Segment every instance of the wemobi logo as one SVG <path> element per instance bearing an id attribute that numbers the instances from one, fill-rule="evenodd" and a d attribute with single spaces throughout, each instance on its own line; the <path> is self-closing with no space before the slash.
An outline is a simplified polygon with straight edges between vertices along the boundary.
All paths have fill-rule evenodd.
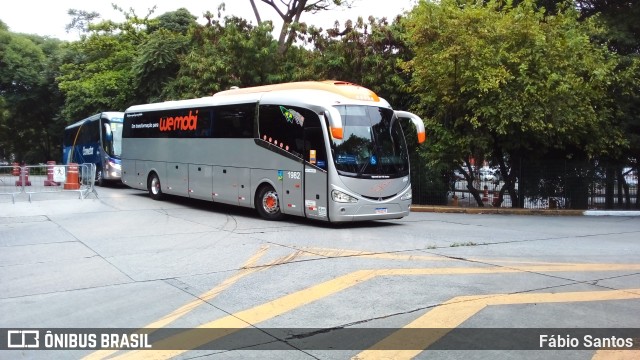
<path id="1" fill-rule="evenodd" d="M 189 111 L 189 115 L 173 117 L 160 118 L 160 126 L 159 124 L 160 131 L 166 131 L 189 130 L 196 130 L 197 127 L 198 111 L 197 109 L 193 115 L 191 110 Z"/>

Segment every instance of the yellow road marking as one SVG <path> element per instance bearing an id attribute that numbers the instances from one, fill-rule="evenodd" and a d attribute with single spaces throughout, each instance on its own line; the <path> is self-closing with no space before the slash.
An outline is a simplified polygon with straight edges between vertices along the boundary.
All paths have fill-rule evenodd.
<path id="1" fill-rule="evenodd" d="M 350 257 L 367 258 L 391 260 L 416 261 L 458 261 L 456 260 L 442 256 L 432 255 L 412 255 L 397 253 L 374 252 L 344 249 L 318 248 L 307 247 L 299 249 L 311 253 L 305 256 L 316 255 L 330 257 Z M 486 258 L 470 258 L 465 260 L 483 263 L 486 262 L 504 264 L 519 264 L 523 265 L 527 264 L 536 265 L 586 265 L 583 263 L 545 262 L 517 260 L 510 260 Z"/>
<path id="2" fill-rule="evenodd" d="M 309 248 L 308 248 L 302 248 L 301 250 L 317 255 L 328 257 L 357 257 L 366 258 L 383 259 L 400 260 L 413 261 L 417 260 L 426 261 L 451 261 L 451 259 L 442 256 L 426 255 L 410 255 L 394 253 L 380 253 L 364 251 L 340 249 Z"/>
<path id="3" fill-rule="evenodd" d="M 591 359 L 593 360 L 636 360 L 640 359 L 640 350 L 632 349 L 634 350 L 598 350 Z M 634 342 L 637 343 L 638 339 Z"/>
<path id="4" fill-rule="evenodd" d="M 377 359 L 412 359 L 424 350 L 387 350 L 385 349 L 402 348 L 425 349 L 469 318 L 488 306 L 538 303 L 577 302 L 640 299 L 640 288 L 637 289 L 604 291 L 552 293 L 538 293 L 502 294 L 463 296 L 456 297 L 442 304 L 405 326 L 405 328 L 427 328 L 442 329 L 442 331 L 434 331 L 428 337 L 407 339 L 401 331 L 395 332 L 366 350 L 353 357 L 354 360 Z"/>
<path id="5" fill-rule="evenodd" d="M 214 336 L 205 336 L 196 331 L 189 330 L 156 343 L 156 346 L 181 350 L 158 350 L 132 351 L 116 358 L 121 359 L 165 359 L 173 357 L 217 339 L 223 336 L 272 318 L 358 284 L 379 276 L 433 275 L 482 274 L 532 272 L 560 272 L 640 270 L 640 264 L 575 264 L 551 266 L 526 266 L 518 268 L 497 268 L 493 267 L 479 268 L 440 268 L 418 269 L 391 269 L 359 270 L 296 292 L 257 306 L 202 325 L 197 328 L 220 328 L 229 329 L 227 333 Z M 636 297 L 640 296 L 640 289 L 635 289 L 639 294 L 629 295 Z M 471 297 L 475 300 L 484 297 Z"/>
<path id="6" fill-rule="evenodd" d="M 168 348 L 187 349 L 192 349 L 252 325 L 269 319 L 347 288 L 376 276 L 376 271 L 361 270 L 308 288 L 247 310 L 242 311 L 202 325 L 197 328 L 221 328 L 228 329 L 227 333 L 215 333 L 219 336 L 205 336 L 197 331 L 189 330 L 156 343 L 155 345 Z M 168 350 L 146 351 L 134 351 L 124 354 L 116 359 L 167 359 L 183 353 L 189 350 Z"/>
<path id="7" fill-rule="evenodd" d="M 288 262 L 303 254 L 301 251 L 293 253 L 275 260 L 265 265 L 257 266 L 256 263 L 265 254 L 269 247 L 268 245 L 262 247 L 242 265 L 241 270 L 212 289 L 198 296 L 198 298 L 180 307 L 162 318 L 143 327 L 146 331 L 139 331 L 143 333 L 151 334 L 155 331 L 150 329 L 156 329 L 164 327 L 209 301 L 217 296 L 232 285 L 244 277 L 250 274 L 267 269 L 273 266 Z M 84 360 L 103 359 L 119 350 L 99 350 L 83 358 Z"/>

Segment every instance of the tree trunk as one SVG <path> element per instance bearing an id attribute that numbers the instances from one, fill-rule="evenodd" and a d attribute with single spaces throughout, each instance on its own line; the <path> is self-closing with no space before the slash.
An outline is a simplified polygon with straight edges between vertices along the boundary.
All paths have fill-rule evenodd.
<path id="1" fill-rule="evenodd" d="M 261 18 L 259 14 L 258 10 L 255 4 L 255 0 L 250 0 L 251 5 L 255 16 L 258 24 L 260 24 L 262 23 Z"/>
<path id="2" fill-rule="evenodd" d="M 605 209 L 613 209 L 614 204 L 614 200 L 615 184 L 614 182 L 615 172 L 611 165 L 607 163 L 606 167 L 605 174 Z"/>

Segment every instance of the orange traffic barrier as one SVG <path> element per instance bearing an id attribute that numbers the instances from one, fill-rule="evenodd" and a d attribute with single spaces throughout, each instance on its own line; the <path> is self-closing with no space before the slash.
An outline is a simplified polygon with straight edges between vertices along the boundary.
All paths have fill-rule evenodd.
<path id="1" fill-rule="evenodd" d="M 12 164 L 13 168 L 12 169 L 12 176 L 20 176 L 20 167 L 19 163 L 15 162 L 13 163 Z"/>
<path id="2" fill-rule="evenodd" d="M 67 169 L 66 180 L 64 187 L 65 190 L 77 190 L 80 188 L 78 168 L 78 164 L 76 163 L 70 163 Z"/>
<path id="3" fill-rule="evenodd" d="M 44 182 L 44 186 L 57 186 L 60 184 L 54 181 L 54 167 L 57 163 L 54 161 L 47 161 L 47 178 Z"/>

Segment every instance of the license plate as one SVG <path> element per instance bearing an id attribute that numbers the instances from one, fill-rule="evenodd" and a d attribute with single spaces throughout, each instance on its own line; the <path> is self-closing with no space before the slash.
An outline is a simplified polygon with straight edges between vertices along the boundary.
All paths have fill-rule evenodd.
<path id="1" fill-rule="evenodd" d="M 375 211 L 376 214 L 386 214 L 387 212 L 387 208 L 376 208 Z"/>

